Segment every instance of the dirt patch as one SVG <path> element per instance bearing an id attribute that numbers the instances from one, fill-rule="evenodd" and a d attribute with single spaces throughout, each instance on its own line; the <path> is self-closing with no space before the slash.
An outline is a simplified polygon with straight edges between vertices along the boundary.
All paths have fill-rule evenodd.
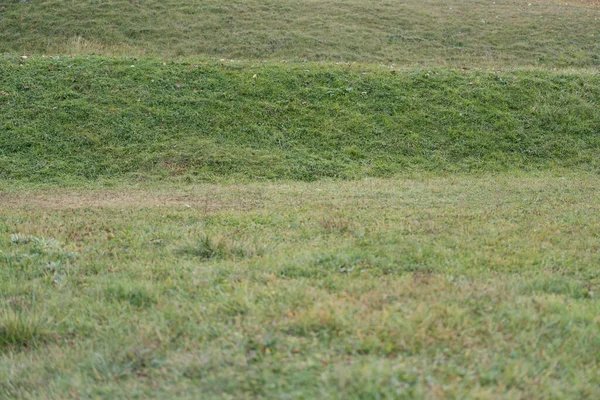
<path id="1" fill-rule="evenodd" d="M 222 196 L 218 193 L 170 193 L 143 191 L 95 191 L 91 192 L 62 192 L 58 193 L 42 192 L 12 193 L 0 193 L 0 209 L 30 208 L 53 209 L 109 208 L 132 207 L 182 207 L 214 212 L 225 209 L 240 210 L 259 208 L 264 203 L 259 196 L 247 195 L 243 197 Z"/>

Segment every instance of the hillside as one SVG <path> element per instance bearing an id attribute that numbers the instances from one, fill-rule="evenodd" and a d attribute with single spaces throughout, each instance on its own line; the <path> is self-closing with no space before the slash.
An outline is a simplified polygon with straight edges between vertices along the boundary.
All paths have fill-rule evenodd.
<path id="1" fill-rule="evenodd" d="M 533 0 L 427 0 L 337 0 L 240 0 L 229 2 L 214 0 L 113 0 L 109 1 L 87 0 L 68 1 L 58 0 L 9 0 L 0 3 L 0 53 L 73 54 L 86 54 L 175 57 L 200 55 L 219 58 L 312 61 L 353 61 L 435 66 L 505 66 L 598 67 L 600 63 L 600 8 L 595 2 L 585 1 Z"/>
<path id="2" fill-rule="evenodd" d="M 510 72 L 454 71 L 440 69 L 395 71 L 385 68 L 323 64 L 251 63 L 222 62 L 164 62 L 148 59 L 82 57 L 28 58 L 6 57 L 0 61 L 2 101 L 0 105 L 0 179 L 63 183 L 101 178 L 160 180 L 165 178 L 189 181 L 236 179 L 282 179 L 313 180 L 325 177 L 352 178 L 423 172 L 474 172 L 566 168 L 597 171 L 600 166 L 599 106 L 600 77 L 582 72 L 556 72 L 520 70 Z"/>

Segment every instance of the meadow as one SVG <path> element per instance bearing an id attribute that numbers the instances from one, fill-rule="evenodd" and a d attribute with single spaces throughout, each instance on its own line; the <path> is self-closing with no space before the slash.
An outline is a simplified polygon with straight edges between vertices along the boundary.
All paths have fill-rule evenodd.
<path id="1" fill-rule="evenodd" d="M 19 54 L 86 54 L 163 57 L 207 56 L 216 58 L 237 59 L 379 63 L 395 63 L 400 65 L 488 67 L 498 68 L 540 66 L 550 68 L 576 67 L 580 68 L 597 67 L 600 63 L 600 23 L 597 0 L 530 0 L 469 0 L 238 0 L 224 3 L 218 0 L 191 0 L 184 3 L 179 0 L 77 0 L 4 0 L 0 7 L 0 53 Z"/>
<path id="2" fill-rule="evenodd" d="M 130 398 L 399 399 L 600 399 L 600 106 L 600 8 L 596 1 L 365 1 L 181 1 L 11 0 L 0 4 L 0 399 Z"/>

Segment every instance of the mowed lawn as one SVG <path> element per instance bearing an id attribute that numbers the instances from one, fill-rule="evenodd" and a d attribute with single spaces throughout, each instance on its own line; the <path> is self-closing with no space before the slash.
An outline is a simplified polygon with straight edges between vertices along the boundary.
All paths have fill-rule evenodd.
<path id="1" fill-rule="evenodd" d="M 4 0 L 0 5 L 0 53 L 23 54 L 82 54 L 169 57 L 192 57 L 200 55 L 227 59 L 349 62 L 433 66 L 505 68 L 519 66 L 597 68 L 600 64 L 600 5 L 598 0 L 319 0 L 238 0 L 226 2 L 219 0 L 113 0 L 109 1 L 87 0 Z"/>
<path id="2" fill-rule="evenodd" d="M 0 396 L 4 398 L 453 398 L 598 398 L 600 394 L 600 302 L 597 295 L 600 282 L 600 175 L 568 172 L 561 173 L 509 174 L 335 181 L 144 187 L 116 189 L 5 191 L 0 196 Z"/>

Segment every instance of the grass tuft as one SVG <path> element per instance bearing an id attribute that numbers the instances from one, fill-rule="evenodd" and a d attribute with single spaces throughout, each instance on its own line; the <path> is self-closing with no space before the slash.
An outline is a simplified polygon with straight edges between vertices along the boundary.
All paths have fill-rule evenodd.
<path id="1" fill-rule="evenodd" d="M 153 293 L 145 287 L 128 282 L 122 283 L 115 282 L 108 285 L 104 290 L 104 296 L 106 299 L 120 301 L 128 303 L 133 306 L 139 308 L 147 308 L 153 306 L 157 301 Z"/>
<path id="2" fill-rule="evenodd" d="M 208 235 L 204 235 L 193 244 L 184 246 L 178 249 L 178 253 L 200 258 L 201 260 L 220 259 L 244 259 L 262 256 L 267 253 L 267 247 L 251 241 L 247 241 L 229 237 L 223 237 L 215 238 Z"/>
<path id="3" fill-rule="evenodd" d="M 43 324 L 38 317 L 30 313 L 15 312 L 11 310 L 4 310 L 0 312 L 0 351 L 4 351 L 12 349 L 18 349 L 27 348 L 34 349 L 48 338 L 48 333 L 44 328 Z"/>

